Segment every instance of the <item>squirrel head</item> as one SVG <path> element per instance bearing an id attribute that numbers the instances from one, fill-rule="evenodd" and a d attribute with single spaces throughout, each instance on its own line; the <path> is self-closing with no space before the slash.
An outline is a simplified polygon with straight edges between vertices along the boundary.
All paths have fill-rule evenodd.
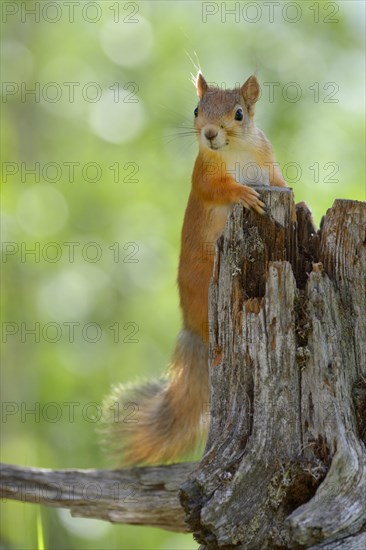
<path id="1" fill-rule="evenodd" d="M 237 149 L 243 149 L 243 142 L 248 141 L 249 135 L 253 130 L 254 123 L 253 121 L 255 106 L 260 94 L 260 87 L 255 75 L 250 76 L 241 87 L 230 90 L 224 90 L 208 85 L 201 72 L 199 72 L 196 79 L 196 86 L 199 102 L 194 112 L 195 119 L 194 123 L 200 146 L 217 151 L 229 151 Z"/>

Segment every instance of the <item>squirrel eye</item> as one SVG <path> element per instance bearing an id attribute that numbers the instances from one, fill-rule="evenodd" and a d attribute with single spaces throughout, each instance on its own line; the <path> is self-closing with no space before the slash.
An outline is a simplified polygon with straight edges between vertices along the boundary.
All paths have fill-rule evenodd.
<path id="1" fill-rule="evenodd" d="M 237 109 L 237 110 L 235 114 L 235 120 L 242 121 L 244 116 L 243 114 L 243 110 L 241 108 Z"/>
<path id="2" fill-rule="evenodd" d="M 194 110 L 194 116 L 197 117 L 198 115 L 198 108 L 197 106 Z"/>

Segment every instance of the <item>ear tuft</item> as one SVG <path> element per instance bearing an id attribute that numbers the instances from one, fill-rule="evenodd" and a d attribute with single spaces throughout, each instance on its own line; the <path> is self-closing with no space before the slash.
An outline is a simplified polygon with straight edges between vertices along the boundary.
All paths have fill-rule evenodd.
<path id="1" fill-rule="evenodd" d="M 200 100 L 203 98 L 208 89 L 208 85 L 203 76 L 201 72 L 202 71 L 199 71 L 196 78 L 196 83 L 197 94 Z"/>
<path id="2" fill-rule="evenodd" d="M 241 88 L 241 93 L 243 97 L 246 104 L 250 107 L 256 103 L 259 98 L 260 94 L 260 87 L 256 77 L 252 74 L 246 81 Z"/>

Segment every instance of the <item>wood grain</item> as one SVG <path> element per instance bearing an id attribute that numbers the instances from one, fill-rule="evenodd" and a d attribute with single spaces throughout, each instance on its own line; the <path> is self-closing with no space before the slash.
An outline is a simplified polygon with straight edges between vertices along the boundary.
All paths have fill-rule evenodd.
<path id="1" fill-rule="evenodd" d="M 226 225 L 224 236 L 218 241 L 209 301 L 210 343 L 209 347 L 210 397 L 210 426 L 206 450 L 201 462 L 118 470 L 50 470 L 1 465 L 1 495 L 6 498 L 69 508 L 73 515 L 98 518 L 113 522 L 155 526 L 174 531 L 192 531 L 203 550 L 233 549 L 258 550 L 364 550 L 366 544 L 366 203 L 338 199 L 324 217 L 319 232 L 315 229 L 309 209 L 304 203 L 294 206 L 292 190 L 266 187 L 259 190 L 268 212 L 264 217 L 236 206 Z"/>

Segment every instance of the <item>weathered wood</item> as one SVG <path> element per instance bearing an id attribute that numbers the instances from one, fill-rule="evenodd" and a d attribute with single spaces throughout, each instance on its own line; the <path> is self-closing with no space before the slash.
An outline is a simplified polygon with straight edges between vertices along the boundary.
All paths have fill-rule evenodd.
<path id="1" fill-rule="evenodd" d="M 362 438 L 366 428 L 364 406 L 366 387 L 366 237 L 366 204 L 355 201 L 337 201 L 325 218 L 320 235 L 315 230 L 305 204 L 298 205 L 295 225 L 291 191 L 267 189 L 260 192 L 271 216 L 260 218 L 237 207 L 226 227 L 224 238 L 219 241 L 215 272 L 210 291 L 210 337 L 211 426 L 205 454 L 198 468 L 182 487 L 181 498 L 191 528 L 203 549 L 232 548 L 274 550 L 293 548 L 339 548 L 354 548 L 363 538 L 366 525 L 366 452 Z M 276 224 L 279 237 L 275 239 L 271 230 Z"/>
<path id="2" fill-rule="evenodd" d="M 250 550 L 365 550 L 366 541 L 366 203 L 337 200 L 323 220 L 320 231 L 316 231 L 309 211 L 304 203 L 294 206 L 292 191 L 288 189 L 260 188 L 261 196 L 267 207 L 267 215 L 261 216 L 236 206 L 218 243 L 213 279 L 210 290 L 210 428 L 205 454 L 200 463 L 109 471 L 75 470 L 54 471 L 2 465 L 2 497 L 70 508 L 73 515 L 101 518 L 112 522 L 151 525 L 177 531 L 192 530 L 203 550 L 236 549 Z M 178 499 L 178 487 L 186 521 Z"/>
<path id="3" fill-rule="evenodd" d="M 195 463 L 183 463 L 175 465 L 117 470 L 55 470 L 20 467 L 1 463 L 0 492 L 3 500 L 8 498 L 26 502 L 31 502 L 56 507 L 69 508 L 73 516 L 101 519 L 116 523 L 154 526 L 173 531 L 184 532 L 188 529 L 184 521 L 184 515 L 178 499 L 178 489 L 195 467 Z"/>
<path id="4" fill-rule="evenodd" d="M 364 532 L 359 535 L 354 536 L 350 536 L 345 539 L 327 544 L 328 543 L 315 546 L 313 546 L 308 550 L 364 550 L 366 547 L 366 532 Z"/>

